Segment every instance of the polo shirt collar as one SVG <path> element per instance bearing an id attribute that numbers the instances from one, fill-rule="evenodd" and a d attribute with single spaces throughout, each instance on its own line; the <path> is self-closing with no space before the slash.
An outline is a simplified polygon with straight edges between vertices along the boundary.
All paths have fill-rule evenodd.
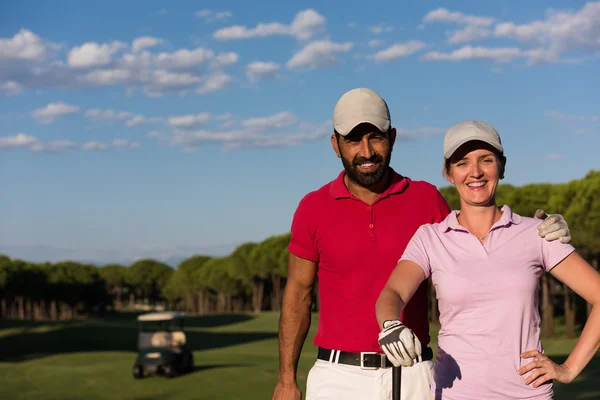
<path id="1" fill-rule="evenodd" d="M 349 191 L 344 182 L 344 177 L 347 171 L 343 170 L 334 181 L 332 181 L 330 188 L 330 196 L 336 199 L 345 198 L 352 198 L 354 197 L 350 191 Z M 382 198 L 391 194 L 400 193 L 408 186 L 408 180 L 404 177 L 396 172 L 393 168 L 389 167 L 392 175 L 391 184 L 378 198 Z"/>
<path id="2" fill-rule="evenodd" d="M 494 229 L 500 227 L 505 227 L 511 224 L 520 224 L 522 221 L 522 217 L 519 215 L 513 212 L 511 208 L 507 205 L 504 205 L 501 207 L 502 215 L 501 219 L 494 224 L 491 229 Z M 438 226 L 441 233 L 445 233 L 449 230 L 453 230 L 468 231 L 464 227 L 460 225 L 457 219 L 459 212 L 458 210 L 453 210 L 448 215 Z"/>

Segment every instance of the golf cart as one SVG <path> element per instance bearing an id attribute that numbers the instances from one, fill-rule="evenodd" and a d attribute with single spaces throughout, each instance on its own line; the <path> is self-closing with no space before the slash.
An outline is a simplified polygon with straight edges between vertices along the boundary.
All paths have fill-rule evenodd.
<path id="1" fill-rule="evenodd" d="M 154 312 L 138 315 L 138 354 L 133 367 L 133 377 L 137 379 L 142 378 L 145 373 L 161 373 L 170 379 L 180 373 L 191 371 L 193 367 L 193 355 L 187 344 L 184 328 L 184 313 L 176 312 Z"/>

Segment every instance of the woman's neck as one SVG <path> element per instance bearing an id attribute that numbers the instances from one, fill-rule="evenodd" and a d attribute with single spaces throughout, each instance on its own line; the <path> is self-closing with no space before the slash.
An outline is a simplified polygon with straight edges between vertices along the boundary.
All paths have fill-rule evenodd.
<path id="1" fill-rule="evenodd" d="M 458 218 L 458 222 L 476 236 L 481 239 L 485 238 L 491 228 L 502 216 L 502 212 L 495 204 L 488 206 L 473 206 L 462 204 Z"/>

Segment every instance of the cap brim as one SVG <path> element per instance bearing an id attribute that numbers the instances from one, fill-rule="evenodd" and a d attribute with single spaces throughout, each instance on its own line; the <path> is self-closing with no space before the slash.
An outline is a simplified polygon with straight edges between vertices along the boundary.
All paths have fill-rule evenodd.
<path id="1" fill-rule="evenodd" d="M 353 120 L 347 120 L 339 124 L 334 126 L 335 129 L 340 135 L 345 136 L 351 132 L 355 128 L 359 125 L 365 123 L 373 125 L 382 132 L 386 132 L 390 126 L 390 121 L 384 118 L 375 116 L 370 116 L 366 118 L 361 118 Z"/>
<path id="2" fill-rule="evenodd" d="M 503 147 L 497 143 L 483 139 L 479 136 L 474 135 L 466 138 L 455 144 L 452 147 L 445 151 L 444 156 L 445 159 L 449 159 L 461 146 L 471 141 L 480 141 L 489 144 L 497 150 L 503 153 Z"/>

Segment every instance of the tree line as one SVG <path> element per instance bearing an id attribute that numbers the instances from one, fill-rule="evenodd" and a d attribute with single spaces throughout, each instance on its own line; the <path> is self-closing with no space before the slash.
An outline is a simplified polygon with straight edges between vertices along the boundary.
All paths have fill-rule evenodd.
<path id="1" fill-rule="evenodd" d="M 241 244 L 226 256 L 195 255 L 183 260 L 175 269 L 155 259 L 141 259 L 129 265 L 113 264 L 98 266 L 71 261 L 35 263 L 0 255 L 0 316 L 4 318 L 38 320 L 65 320 L 116 311 L 164 308 L 182 310 L 195 314 L 276 311 L 280 309 L 282 290 L 286 283 L 289 233 L 271 236 L 261 241 Z M 516 186 L 505 184 L 499 185 L 497 192 L 497 204 L 508 204 L 516 213 L 532 217 L 538 208 L 563 215 L 569 224 L 576 249 L 597 269 L 600 257 L 600 171 L 590 171 L 584 178 L 560 184 L 539 183 Z M 578 296 L 548 274 L 544 275 L 540 289 L 540 300 L 544 336 L 555 336 L 555 321 L 562 321 L 567 336 L 576 337 L 578 326 L 590 312 L 590 307 Z M 453 185 L 439 189 L 453 210 L 460 207 L 458 195 Z M 430 286 L 430 319 L 437 324 L 439 316 L 434 288 Z M 318 288 L 315 288 L 314 310 L 318 312 Z"/>

